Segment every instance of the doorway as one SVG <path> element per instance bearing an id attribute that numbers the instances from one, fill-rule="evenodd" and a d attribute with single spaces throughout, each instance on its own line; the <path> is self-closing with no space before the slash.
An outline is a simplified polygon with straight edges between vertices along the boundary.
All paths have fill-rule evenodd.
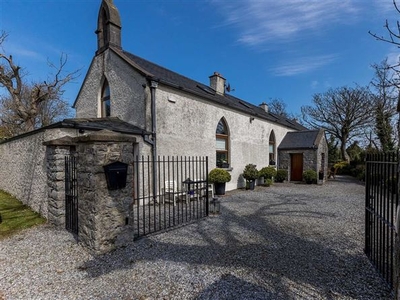
<path id="1" fill-rule="evenodd" d="M 303 165 L 303 153 L 295 153 L 291 154 L 291 173 L 290 180 L 293 181 L 302 181 Z"/>

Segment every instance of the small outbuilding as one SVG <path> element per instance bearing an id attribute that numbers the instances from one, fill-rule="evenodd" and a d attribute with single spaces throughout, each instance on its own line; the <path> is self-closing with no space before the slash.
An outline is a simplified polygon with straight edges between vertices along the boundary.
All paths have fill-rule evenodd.
<path id="1" fill-rule="evenodd" d="M 279 164 L 279 169 L 284 169 L 288 171 L 288 181 L 303 181 L 303 172 L 307 170 L 313 170 L 317 172 L 318 176 L 318 182 L 322 183 L 327 179 L 328 163 L 328 147 L 324 130 L 320 129 L 321 130 L 313 130 L 290 132 L 286 134 L 278 148 Z"/>

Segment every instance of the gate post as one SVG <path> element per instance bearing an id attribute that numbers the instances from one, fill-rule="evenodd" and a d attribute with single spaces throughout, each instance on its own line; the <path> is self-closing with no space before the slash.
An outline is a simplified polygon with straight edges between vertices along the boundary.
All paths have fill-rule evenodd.
<path id="1" fill-rule="evenodd" d="M 64 159 L 66 155 L 70 155 L 74 147 L 71 137 L 67 136 L 59 139 L 42 143 L 46 146 L 47 179 L 48 209 L 48 222 L 58 227 L 65 227 L 65 186 Z"/>
<path id="2" fill-rule="evenodd" d="M 73 138 L 77 145 L 76 149 L 78 157 L 77 168 L 77 177 L 79 201 L 78 209 L 79 241 L 89 248 L 97 254 L 108 252 L 119 246 L 129 243 L 133 240 L 132 228 L 130 223 L 132 211 L 132 188 L 133 172 L 132 168 L 133 154 L 133 145 L 136 141 L 136 137 L 117 133 L 106 130 L 103 130 L 89 135 Z M 107 183 L 103 166 L 118 161 L 128 164 L 126 187 L 116 190 L 108 190 Z"/>

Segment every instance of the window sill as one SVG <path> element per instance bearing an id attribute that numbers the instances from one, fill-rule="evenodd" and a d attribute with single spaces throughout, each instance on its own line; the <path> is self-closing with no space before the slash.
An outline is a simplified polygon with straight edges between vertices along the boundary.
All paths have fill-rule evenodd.
<path id="1" fill-rule="evenodd" d="M 216 167 L 224 170 L 225 170 L 229 172 L 233 171 L 233 168 L 232 167 L 226 168 L 220 167 Z"/>

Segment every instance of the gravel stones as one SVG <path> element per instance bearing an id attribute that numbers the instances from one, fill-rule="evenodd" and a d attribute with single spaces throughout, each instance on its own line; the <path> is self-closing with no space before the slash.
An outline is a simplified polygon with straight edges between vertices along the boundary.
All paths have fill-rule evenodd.
<path id="1" fill-rule="evenodd" d="M 338 177 L 324 185 L 276 184 L 269 188 L 259 187 L 254 191 L 235 191 L 221 198 L 221 214 L 203 219 L 187 226 L 143 238 L 126 247 L 101 256 L 93 256 L 80 246 L 70 234 L 47 225 L 36 227 L 0 242 L 0 295 L 7 299 L 326 299 L 391 299 L 390 291 L 369 262 L 363 252 L 364 234 L 364 186 L 348 177 Z"/>

